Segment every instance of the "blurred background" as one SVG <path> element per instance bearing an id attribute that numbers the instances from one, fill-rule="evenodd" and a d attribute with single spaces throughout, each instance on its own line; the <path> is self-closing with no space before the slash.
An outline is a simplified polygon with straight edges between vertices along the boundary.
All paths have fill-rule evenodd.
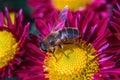
<path id="1" fill-rule="evenodd" d="M 37 34 L 36 29 L 35 29 L 33 21 L 34 21 L 30 16 L 30 15 L 32 11 L 27 5 L 27 0 L 0 0 L 0 11 L 4 11 L 5 7 L 8 7 L 9 11 L 13 11 L 17 12 L 21 9 L 23 9 L 23 14 L 25 23 L 29 21 L 31 24 L 30 33 L 32 33 Z M 7 76 L 5 80 L 18 80 L 20 79 L 14 78 L 7 78 Z"/>
<path id="2" fill-rule="evenodd" d="M 0 10 L 4 11 L 4 8 L 7 7 L 8 7 L 9 10 L 13 11 L 17 11 L 17 12 L 21 9 L 23 9 L 24 17 L 25 21 L 29 21 L 27 20 L 32 21 L 32 19 L 30 17 L 31 10 L 27 5 L 27 0 L 0 0 Z"/>
<path id="3" fill-rule="evenodd" d="M 23 10 L 24 22 L 24 23 L 29 22 L 31 23 L 30 32 L 31 33 L 38 35 L 37 32 L 36 27 L 35 29 L 34 20 L 31 18 L 30 14 L 32 13 L 32 9 L 28 7 L 27 2 L 27 0 L 0 0 L 0 11 L 4 11 L 5 7 L 8 7 L 9 11 L 13 11 L 18 12 L 21 8 Z"/>

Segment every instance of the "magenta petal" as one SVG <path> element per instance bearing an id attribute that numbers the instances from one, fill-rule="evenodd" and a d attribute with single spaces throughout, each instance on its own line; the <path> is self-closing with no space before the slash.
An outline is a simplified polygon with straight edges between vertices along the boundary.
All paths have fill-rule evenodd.
<path id="1" fill-rule="evenodd" d="M 27 26 L 26 24 L 22 35 L 20 39 L 20 44 L 19 45 L 20 47 L 24 44 L 25 40 L 28 35 L 28 32 L 30 27 L 30 23 L 27 23 Z"/>
<path id="2" fill-rule="evenodd" d="M 116 33 L 113 33 L 114 36 L 119 40 L 120 40 L 120 34 Z M 116 42 L 117 44 L 115 45 L 119 45 L 120 44 Z"/>
<path id="3" fill-rule="evenodd" d="M 5 7 L 5 12 L 8 24 L 9 29 L 12 30 L 13 30 L 12 22 L 10 17 L 9 12 L 7 7 Z"/>
<path id="4" fill-rule="evenodd" d="M 18 23 L 18 26 L 16 31 L 17 35 L 18 35 L 22 34 L 21 30 L 23 30 L 23 24 L 22 26 L 23 20 L 23 18 L 22 11 L 23 13 L 22 9 L 21 9 L 18 14 L 18 21 L 17 19 Z"/>
<path id="5" fill-rule="evenodd" d="M 8 64 L 10 69 L 13 70 L 14 70 L 15 67 L 13 65 L 14 61 L 10 61 L 9 64 Z"/>
<path id="6" fill-rule="evenodd" d="M 0 27 L 3 27 L 4 23 L 5 24 L 4 20 L 4 16 L 2 12 L 0 12 Z"/>
<path id="7" fill-rule="evenodd" d="M 108 47 L 109 46 L 109 42 L 108 44 L 106 40 L 101 40 L 95 47 L 98 51 L 99 49 L 98 53 L 99 52 L 104 49 Z"/>
<path id="8" fill-rule="evenodd" d="M 84 19 L 82 27 L 81 25 L 81 30 L 84 35 L 87 33 L 87 30 L 89 26 L 88 27 L 88 22 L 91 21 L 94 15 L 94 12 L 91 12 L 90 15 L 86 15 L 85 19 Z"/>
<path id="9" fill-rule="evenodd" d="M 36 57 L 40 57 L 39 54 L 40 54 L 44 59 L 45 55 L 43 52 L 42 53 L 38 47 L 31 43 L 29 43 L 26 45 L 29 51 L 30 48 L 31 52 L 36 53 L 38 53 L 33 55 L 36 55 Z"/>
<path id="10" fill-rule="evenodd" d="M 19 58 L 15 58 L 15 62 L 17 65 L 21 65 L 19 64 L 23 61 Z"/>
<path id="11" fill-rule="evenodd" d="M 106 31 L 105 33 L 97 37 L 92 43 L 94 47 L 98 50 L 101 46 L 107 43 L 106 37 L 110 36 L 110 34 L 111 36 L 110 31 Z"/>
<path id="12" fill-rule="evenodd" d="M 99 63 L 101 64 L 100 67 L 101 65 L 101 70 L 108 69 L 115 67 L 115 62 L 111 61 L 107 61 Z"/>
<path id="13" fill-rule="evenodd" d="M 18 54 L 20 58 L 22 56 L 24 55 L 24 52 L 16 52 L 17 56 Z"/>
<path id="14" fill-rule="evenodd" d="M 104 72 L 107 73 L 105 72 L 109 73 L 113 73 L 120 74 L 120 68 L 114 68 L 116 69 L 105 70 L 101 72 Z"/>
<path id="15" fill-rule="evenodd" d="M 94 75 L 93 80 L 102 80 L 106 78 L 109 78 L 110 76 L 108 74 L 104 73 L 96 72 Z M 108 79 L 106 79 L 106 80 L 107 80 Z"/>
<path id="16" fill-rule="evenodd" d="M 18 18 L 19 24 L 18 25 L 20 25 L 20 23 L 24 22 L 23 21 L 23 14 L 22 16 L 23 11 L 24 10 L 20 9 L 18 14 Z"/>
<path id="17" fill-rule="evenodd" d="M 8 78 L 11 78 L 12 76 L 12 72 L 9 68 L 8 70 Z"/>
<path id="18" fill-rule="evenodd" d="M 101 58 L 99 61 L 100 62 L 109 60 L 114 56 L 112 55 L 110 56 Z"/>
<path id="19" fill-rule="evenodd" d="M 50 33 L 50 32 L 47 26 L 42 20 L 38 19 L 34 22 L 36 22 L 36 26 L 38 30 L 40 33 L 40 37 L 44 38 L 44 37 Z M 41 36 L 41 34 L 42 34 L 42 35 Z"/>
<path id="20" fill-rule="evenodd" d="M 2 69 L 2 75 L 0 71 L 0 79 L 3 80 L 4 80 L 6 76 L 6 72 L 7 73 L 5 68 Z"/>
<path id="21" fill-rule="evenodd" d="M 90 29 L 88 34 L 90 35 L 87 35 L 87 41 L 86 39 L 87 42 L 91 40 L 89 39 L 92 39 L 92 36 L 94 36 L 95 31 L 97 27 L 97 25 L 93 25 L 95 26 L 91 27 L 91 29 Z"/>
<path id="22" fill-rule="evenodd" d="M 109 43 L 106 44 L 102 46 L 102 47 L 98 49 L 98 52 L 102 52 L 104 50 L 109 47 Z"/>
<path id="23" fill-rule="evenodd" d="M 113 9 L 113 15 L 118 16 L 116 17 L 120 17 L 120 12 L 116 10 Z"/>
<path id="24" fill-rule="evenodd" d="M 108 19 L 105 19 L 101 20 L 101 21 L 98 26 L 100 27 L 98 27 L 98 31 L 97 35 L 101 35 L 102 32 L 103 34 L 106 30 L 108 22 Z"/>
<path id="25" fill-rule="evenodd" d="M 120 12 L 120 7 L 119 3 L 116 3 L 117 6 Z"/>
<path id="26" fill-rule="evenodd" d="M 15 21 L 17 24 L 17 26 L 15 26 L 15 29 L 14 34 L 15 32 L 17 37 L 21 37 L 21 33 L 22 34 L 24 33 L 22 32 L 24 28 L 23 25 L 23 20 L 22 9 L 21 9 L 18 14 L 18 16 L 16 16 L 16 21 Z"/>
<path id="27" fill-rule="evenodd" d="M 45 76 L 42 74 L 41 75 L 37 75 L 33 76 L 30 75 L 29 77 L 29 75 L 22 79 L 23 80 L 41 80 L 39 79 L 44 80 L 48 80 L 43 78 L 43 79 L 41 78 Z"/>
<path id="28" fill-rule="evenodd" d="M 41 39 L 42 40 L 43 39 L 39 38 L 35 35 L 30 33 L 29 35 L 31 42 L 38 46 L 39 46 L 38 42 L 39 44 Z"/>
<path id="29" fill-rule="evenodd" d="M 116 22 L 110 21 L 110 23 L 112 27 L 112 31 L 120 32 L 120 27 L 117 23 L 116 25 Z"/>
<path id="30" fill-rule="evenodd" d="M 115 22 L 120 25 L 120 18 L 116 16 L 113 16 L 112 19 L 113 22 Z"/>

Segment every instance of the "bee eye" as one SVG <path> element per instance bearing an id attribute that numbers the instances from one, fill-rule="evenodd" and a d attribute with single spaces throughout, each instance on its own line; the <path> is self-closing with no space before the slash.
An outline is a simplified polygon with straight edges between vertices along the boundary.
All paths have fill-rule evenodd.
<path id="1" fill-rule="evenodd" d="M 43 43 L 45 42 L 40 42 L 40 48 L 45 52 L 47 52 L 47 48 L 45 44 Z"/>
<path id="2" fill-rule="evenodd" d="M 53 39 L 52 41 L 51 39 L 49 42 L 50 45 L 53 45 L 54 43 Z"/>

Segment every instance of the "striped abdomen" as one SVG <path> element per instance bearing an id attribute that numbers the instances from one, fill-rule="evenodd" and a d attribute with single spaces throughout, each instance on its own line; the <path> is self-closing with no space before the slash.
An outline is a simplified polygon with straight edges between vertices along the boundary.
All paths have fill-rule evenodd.
<path id="1" fill-rule="evenodd" d="M 67 29 L 63 29 L 59 31 L 59 34 L 61 39 L 67 38 L 68 39 L 75 39 L 80 37 L 80 34 L 78 30 L 74 28 L 65 28 Z"/>

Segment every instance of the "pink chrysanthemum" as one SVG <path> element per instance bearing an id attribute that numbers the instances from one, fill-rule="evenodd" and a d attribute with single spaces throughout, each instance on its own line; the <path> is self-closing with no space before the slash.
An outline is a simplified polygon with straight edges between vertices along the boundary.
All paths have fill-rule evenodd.
<path id="1" fill-rule="evenodd" d="M 1 13 L 0 11 L 0 80 L 6 80 L 4 79 L 6 76 L 11 77 L 15 74 L 14 70 L 19 66 L 22 60 L 20 57 L 24 54 L 23 46 L 27 37 L 29 28 L 30 27 L 29 24 L 31 23 L 27 23 L 24 27 L 23 24 L 23 19 L 22 10 L 20 10 L 18 14 L 16 13 L 10 13 L 9 15 L 9 12 L 7 8 L 5 8 L 5 16 L 2 11 Z"/>
<path id="2" fill-rule="evenodd" d="M 96 80 L 100 80 L 104 78 L 107 80 L 119 80 L 120 78 L 120 61 L 119 56 L 120 58 L 120 52 L 119 54 L 120 50 L 120 46 L 119 42 L 120 44 L 120 40 L 119 36 L 120 38 L 120 33 L 119 28 L 120 30 L 120 23 L 119 25 L 120 19 L 120 6 L 117 2 L 117 10 L 115 9 L 113 9 L 112 16 L 110 20 L 109 28 L 112 33 L 112 36 L 108 38 L 108 40 L 110 43 L 110 44 L 107 50 L 106 50 L 102 53 L 107 53 L 107 58 L 103 58 L 103 61 L 101 62 L 105 61 L 103 62 L 108 62 L 106 63 L 102 66 L 100 67 L 104 67 L 103 69 L 94 75 L 94 76 Z"/>
<path id="3" fill-rule="evenodd" d="M 110 27 L 110 29 L 117 38 L 118 36 L 116 35 L 119 35 L 120 31 L 119 32 L 120 24 L 120 2 L 116 4 L 116 6 L 113 6 L 116 8 L 117 7 L 117 10 L 115 9 L 112 10 L 112 17 L 110 23 L 109 29 Z"/>
<path id="4" fill-rule="evenodd" d="M 33 0 L 35 1 L 31 0 L 28 0 L 28 4 L 33 10 L 33 12 L 32 17 L 35 18 L 49 19 L 50 17 L 54 15 L 54 13 L 61 11 L 66 5 L 67 5 L 70 11 L 75 12 L 81 10 L 87 10 L 85 9 L 93 10 L 101 15 L 101 17 L 107 17 L 111 14 L 109 14 L 109 9 L 108 9 L 112 3 L 113 4 L 114 4 L 116 0 L 98 0 L 100 1 L 96 0 Z"/>
<path id="5" fill-rule="evenodd" d="M 39 40 L 35 35 L 31 34 L 30 33 L 29 39 L 25 45 L 25 49 L 24 47 L 25 51 L 26 54 L 24 56 L 25 62 L 24 60 L 21 64 L 22 67 L 18 67 L 16 71 L 17 75 L 16 76 L 21 80 L 35 80 L 33 79 L 40 80 L 48 80 L 46 79 L 45 78 L 42 65 L 43 65 L 43 62 L 46 55 L 41 51 L 40 52 L 39 45 Z"/>
<path id="6" fill-rule="evenodd" d="M 119 43 L 120 41 L 118 36 L 118 39 L 110 32 L 108 27 L 107 27 L 109 19 L 107 18 L 101 19 L 100 16 L 93 11 L 87 12 L 88 13 L 81 12 L 83 13 L 78 12 L 76 16 L 70 13 L 68 14 L 69 20 L 69 22 L 67 19 L 66 26 L 67 27 L 71 27 L 73 26 L 79 30 L 81 34 L 81 37 L 78 43 L 79 44 L 63 44 L 63 49 L 56 48 L 55 53 L 54 53 L 57 59 L 57 63 L 55 57 L 50 53 L 49 52 L 45 53 L 41 52 L 39 48 L 38 47 L 38 42 L 39 42 L 38 38 L 33 35 L 29 35 L 32 42 L 36 44 L 31 46 L 31 43 L 27 44 L 25 47 L 31 51 L 27 52 L 26 56 L 28 55 L 30 56 L 26 58 L 27 62 L 23 62 L 23 68 L 20 68 L 17 72 L 18 77 L 22 80 L 70 80 L 118 80 L 120 79 L 119 75 L 120 71 L 119 58 L 120 53 L 119 52 Z M 39 32 L 42 39 L 49 35 L 53 27 L 55 20 L 59 17 L 53 16 L 50 20 L 49 22 L 44 22 L 40 19 L 36 19 L 36 26 Z M 118 16 L 120 16 L 120 11 L 114 11 L 114 14 L 113 18 L 115 17 L 117 18 L 113 20 L 115 24 L 119 24 L 119 22 L 115 22 L 116 21 Z M 110 26 L 110 29 L 113 28 L 119 33 L 118 27 L 114 28 L 114 25 Z M 63 51 L 69 57 L 67 57 L 62 53 Z"/>

